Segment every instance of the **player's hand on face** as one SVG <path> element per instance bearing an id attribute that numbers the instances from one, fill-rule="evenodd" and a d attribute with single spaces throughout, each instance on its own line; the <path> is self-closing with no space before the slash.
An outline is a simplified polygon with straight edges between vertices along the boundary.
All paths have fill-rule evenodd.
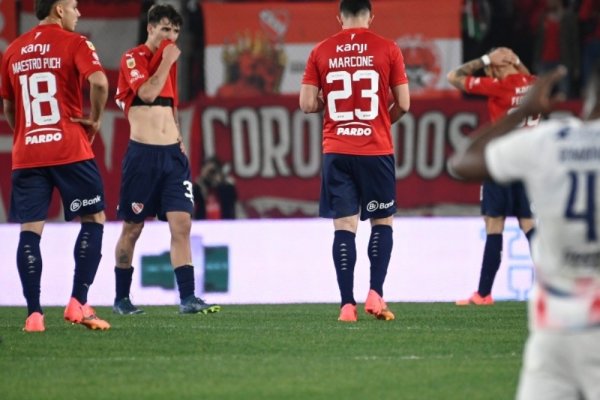
<path id="1" fill-rule="evenodd" d="M 539 77 L 528 93 L 521 107 L 524 110 L 530 115 L 541 114 L 547 114 L 552 110 L 557 102 L 564 100 L 564 94 L 552 95 L 552 90 L 556 84 L 566 75 L 567 69 L 563 66 L 559 66 L 550 72 Z"/>
<path id="2" fill-rule="evenodd" d="M 181 54 L 181 50 L 174 44 L 169 44 L 164 48 L 162 56 L 163 60 L 165 60 L 171 63 L 175 63 L 180 55 Z"/>

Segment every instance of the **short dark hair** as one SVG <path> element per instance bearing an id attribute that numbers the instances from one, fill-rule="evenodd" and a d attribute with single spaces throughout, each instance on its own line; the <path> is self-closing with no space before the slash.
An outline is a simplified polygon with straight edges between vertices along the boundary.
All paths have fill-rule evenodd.
<path id="1" fill-rule="evenodd" d="M 40 21 L 45 19 L 45 18 L 49 16 L 53 6 L 60 0 L 36 0 L 35 5 L 35 10 L 36 16 Z"/>
<path id="2" fill-rule="evenodd" d="M 371 2 L 370 0 L 341 0 L 339 8 L 341 14 L 345 16 L 356 16 L 366 11 L 370 12 L 372 11 Z"/>
<path id="3" fill-rule="evenodd" d="M 151 7 L 148 11 L 147 17 L 148 23 L 154 25 L 159 23 L 164 18 L 168 19 L 173 26 L 181 27 L 183 23 L 183 18 L 173 6 L 169 4 L 158 4 Z"/>

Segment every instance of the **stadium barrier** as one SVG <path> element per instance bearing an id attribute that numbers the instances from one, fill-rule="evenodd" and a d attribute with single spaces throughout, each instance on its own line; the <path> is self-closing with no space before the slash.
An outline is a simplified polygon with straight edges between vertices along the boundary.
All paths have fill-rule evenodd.
<path id="1" fill-rule="evenodd" d="M 226 304 L 298 303 L 338 303 L 339 297 L 331 256 L 332 221 L 322 219 L 261 219 L 228 221 L 195 221 L 192 228 L 193 257 L 196 268 L 197 292 L 211 302 Z M 474 217 L 450 218 L 401 217 L 395 219 L 393 255 L 384 289 L 386 300 L 418 302 L 452 301 L 468 295 L 476 289 L 485 237 L 483 219 Z M 157 305 L 178 304 L 178 294 L 169 260 L 169 233 L 167 223 L 148 222 L 138 243 L 134 259 L 135 270 L 131 293 L 136 304 Z M 72 248 L 79 230 L 77 223 L 48 223 L 41 242 L 43 260 L 42 305 L 64 305 L 70 296 L 73 266 Z M 497 300 L 523 300 L 527 298 L 533 279 L 533 270 L 526 239 L 514 219 L 508 219 L 504 235 L 503 261 L 492 293 Z M 0 282 L 0 305 L 25 305 L 15 263 L 15 256 L 19 233 L 19 225 L 3 223 L 0 227 L 2 278 Z M 105 225 L 103 256 L 95 281 L 89 293 L 89 302 L 94 305 L 111 305 L 114 297 L 114 249 L 121 230 L 120 223 L 110 222 Z M 366 252 L 369 235 L 369 223 L 360 223 L 357 238 L 358 259 L 355 274 L 355 293 L 357 301 L 364 301 L 369 287 L 369 264 Z"/>

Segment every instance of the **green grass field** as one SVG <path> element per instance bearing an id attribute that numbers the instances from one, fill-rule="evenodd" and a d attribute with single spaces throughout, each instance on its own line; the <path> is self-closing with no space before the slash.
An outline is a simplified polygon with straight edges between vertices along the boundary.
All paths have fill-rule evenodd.
<path id="1" fill-rule="evenodd" d="M 97 307 L 98 314 L 111 322 L 113 328 L 107 332 L 89 331 L 82 326 L 66 324 L 62 319 L 62 308 L 46 308 L 46 332 L 34 334 L 22 333 L 25 308 L 0 307 L 0 398 L 4 400 L 19 399 L 174 399 L 404 399 L 492 399 L 497 400 L 514 398 L 526 331 L 526 304 L 522 302 L 502 302 L 490 307 L 460 308 L 448 303 L 390 303 L 397 319 L 389 322 L 378 321 L 360 311 L 358 323 L 350 324 L 337 322 L 338 306 L 329 304 L 259 305 L 225 306 L 220 313 L 211 315 L 178 315 L 176 307 L 145 307 L 146 314 L 126 317 L 113 315 L 108 308 Z"/>

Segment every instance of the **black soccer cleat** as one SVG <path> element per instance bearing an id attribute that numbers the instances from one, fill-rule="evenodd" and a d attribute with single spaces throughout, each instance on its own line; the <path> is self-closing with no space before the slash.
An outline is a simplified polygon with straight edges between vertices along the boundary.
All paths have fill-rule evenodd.
<path id="1" fill-rule="evenodd" d="M 143 314 L 144 312 L 143 310 L 138 308 L 132 304 L 130 299 L 127 297 L 119 300 L 115 300 L 113 307 L 113 313 L 123 315 L 128 315 Z"/>
<path id="2" fill-rule="evenodd" d="M 181 314 L 193 314 L 200 313 L 204 314 L 213 313 L 220 311 L 221 307 L 218 305 L 212 304 L 208 304 L 201 299 L 193 295 L 191 295 L 181 301 L 179 308 Z"/>

